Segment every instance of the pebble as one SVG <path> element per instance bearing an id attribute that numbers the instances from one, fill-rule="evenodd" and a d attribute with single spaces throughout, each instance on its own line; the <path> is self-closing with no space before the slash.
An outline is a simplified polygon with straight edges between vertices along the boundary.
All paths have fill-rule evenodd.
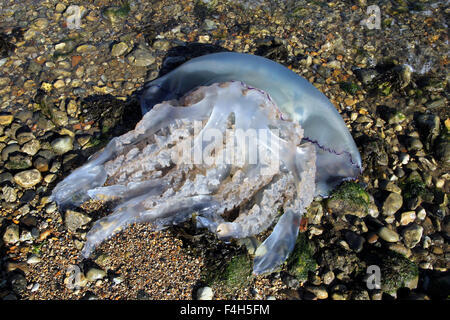
<path id="1" fill-rule="evenodd" d="M 40 149 L 41 145 L 39 141 L 40 140 L 34 139 L 24 144 L 21 149 L 23 152 L 29 155 L 34 156 Z"/>
<path id="2" fill-rule="evenodd" d="M 401 208 L 403 204 L 403 200 L 402 196 L 397 193 L 393 192 L 389 194 L 389 195 L 386 199 L 383 204 L 382 213 L 385 215 L 389 216 L 394 214 Z"/>
<path id="3" fill-rule="evenodd" d="M 371 244 L 376 243 L 378 240 L 378 235 L 375 233 L 371 233 L 367 234 L 367 242 Z"/>
<path id="4" fill-rule="evenodd" d="M 2 172 L 4 173 L 0 173 L 0 184 L 2 184 L 6 182 L 11 182 L 12 184 L 13 180 L 13 177 L 11 173 L 7 172 Z"/>
<path id="5" fill-rule="evenodd" d="M 409 151 L 418 151 L 423 149 L 423 145 L 420 139 L 412 137 L 408 140 L 407 145 Z"/>
<path id="6" fill-rule="evenodd" d="M 65 11 L 66 7 L 67 6 L 63 3 L 60 2 L 56 4 L 55 9 L 56 12 L 61 13 Z"/>
<path id="7" fill-rule="evenodd" d="M 411 223 L 416 219 L 416 215 L 415 211 L 406 211 L 408 212 L 404 212 L 401 214 L 400 223 L 403 226 L 405 226 Z"/>
<path id="8" fill-rule="evenodd" d="M 86 45 L 81 45 L 76 48 L 76 51 L 79 53 L 91 53 L 95 52 L 97 48 L 94 46 L 93 45 L 89 45 L 85 44 Z"/>
<path id="9" fill-rule="evenodd" d="M 83 273 L 78 271 L 76 269 L 70 271 L 66 273 L 66 276 L 64 280 L 64 285 L 65 283 L 66 287 L 72 290 L 77 290 L 81 288 L 85 287 L 88 281 Z"/>
<path id="10" fill-rule="evenodd" d="M 32 22 L 31 27 L 41 31 L 45 31 L 45 30 L 48 26 L 49 25 L 49 21 L 47 19 L 43 18 L 38 18 Z"/>
<path id="11" fill-rule="evenodd" d="M 49 167 L 49 160 L 46 159 L 42 157 L 37 157 L 33 164 L 33 165 L 35 168 L 41 172 L 45 172 L 48 171 Z"/>
<path id="12" fill-rule="evenodd" d="M 90 268 L 86 274 L 86 279 L 89 281 L 96 281 L 100 279 L 102 279 L 106 276 L 106 272 L 103 270 L 96 268 Z"/>
<path id="13" fill-rule="evenodd" d="M 36 169 L 30 169 L 32 170 L 28 170 L 20 172 L 15 175 L 14 176 L 14 181 L 20 186 L 26 189 L 32 188 L 33 187 L 39 183 L 42 179 L 41 173 Z"/>
<path id="14" fill-rule="evenodd" d="M 197 300 L 212 300 L 214 296 L 214 293 L 211 287 L 206 286 L 199 289 L 198 288 L 197 295 Z"/>
<path id="15" fill-rule="evenodd" d="M 30 157 L 26 154 L 15 152 L 9 156 L 9 158 L 6 164 L 5 165 L 6 168 L 10 170 L 21 170 L 30 168 L 32 165 L 31 157 Z"/>
<path id="16" fill-rule="evenodd" d="M 1 114 L 0 112 L 0 125 L 6 126 L 11 124 L 14 118 L 14 116 L 12 114 L 6 113 Z"/>
<path id="17" fill-rule="evenodd" d="M 401 254 L 407 257 L 410 257 L 411 255 L 411 250 L 400 243 L 393 243 L 389 245 L 389 249 L 396 252 Z"/>
<path id="18" fill-rule="evenodd" d="M 62 127 L 67 125 L 68 123 L 68 117 L 66 113 L 64 111 L 53 108 L 52 108 L 50 112 L 51 112 L 52 121 L 57 125 Z"/>
<path id="19" fill-rule="evenodd" d="M 328 298 L 328 293 L 325 287 L 323 286 L 309 286 L 305 288 L 312 293 L 317 297 L 317 299 L 323 300 Z"/>
<path id="20" fill-rule="evenodd" d="M 32 292 L 36 292 L 38 289 L 39 291 L 40 285 L 39 283 L 35 283 L 35 285 L 34 283 L 30 290 Z"/>
<path id="21" fill-rule="evenodd" d="M 332 283 L 335 278 L 335 276 L 333 272 L 333 271 L 329 270 L 331 271 L 326 272 L 323 276 L 323 283 L 326 285 L 328 285 Z"/>
<path id="22" fill-rule="evenodd" d="M 100 254 L 95 260 L 96 264 L 100 266 L 100 267 L 104 269 L 108 269 L 112 261 L 112 258 L 109 256 L 105 254 Z"/>
<path id="23" fill-rule="evenodd" d="M 358 253 L 359 252 L 363 249 L 363 245 L 365 241 L 365 239 L 359 235 L 354 232 L 350 231 L 347 231 L 345 235 L 346 240 L 350 248 L 354 251 Z"/>
<path id="24" fill-rule="evenodd" d="M 13 203 L 14 202 L 17 200 L 17 194 L 15 189 L 14 188 L 7 185 L 5 185 L 2 189 L 2 193 L 3 199 L 7 202 Z"/>
<path id="25" fill-rule="evenodd" d="M 145 49 L 137 49 L 131 53 L 128 57 L 128 62 L 132 65 L 140 67 L 145 67 L 151 65 L 155 62 L 155 58 L 151 53 L 151 52 Z"/>
<path id="26" fill-rule="evenodd" d="M 17 294 L 21 294 L 25 291 L 27 286 L 27 282 L 26 277 L 19 273 L 14 273 L 11 278 L 10 281 L 12 290 Z"/>
<path id="27" fill-rule="evenodd" d="M 51 146 L 53 150 L 56 154 L 61 155 L 73 149 L 73 139 L 72 137 L 68 135 L 64 135 L 64 136 L 59 137 L 54 140 L 51 142 Z"/>
<path id="28" fill-rule="evenodd" d="M 60 79 L 61 80 L 58 80 L 53 83 L 53 87 L 56 89 L 59 89 L 65 86 L 65 82 L 64 81 Z"/>
<path id="29" fill-rule="evenodd" d="M 112 46 L 111 53 L 112 56 L 116 56 L 116 57 L 120 56 L 124 54 L 128 51 L 128 47 L 129 48 L 127 44 L 123 42 L 122 42 L 115 44 Z"/>
<path id="30" fill-rule="evenodd" d="M 412 224 L 404 229 L 402 234 L 403 236 L 403 240 L 407 248 L 414 248 L 420 241 L 422 237 L 423 231 L 423 227 L 419 225 L 415 224 Z"/>
<path id="31" fill-rule="evenodd" d="M 20 241 L 19 228 L 19 226 L 15 224 L 10 224 L 6 229 L 3 235 L 3 240 L 5 244 L 9 245 L 13 245 Z"/>
<path id="32" fill-rule="evenodd" d="M 27 259 L 27 263 L 30 264 L 36 264 L 40 262 L 41 262 L 41 258 L 40 258 L 36 255 L 32 254 L 34 255 L 32 255 Z"/>
<path id="33" fill-rule="evenodd" d="M 65 220 L 64 222 L 67 229 L 72 232 L 76 232 L 78 230 L 77 229 L 81 228 L 87 224 L 91 221 L 91 218 L 79 212 L 71 210 L 67 210 L 65 214 Z"/>
<path id="34" fill-rule="evenodd" d="M 336 292 L 334 293 L 333 293 L 331 297 L 333 301 L 334 300 L 347 300 L 348 295 L 344 293 Z"/>
<path id="35" fill-rule="evenodd" d="M 388 242 L 395 242 L 399 241 L 399 237 L 398 233 L 386 227 L 382 227 L 378 232 L 378 236 L 382 239 Z"/>

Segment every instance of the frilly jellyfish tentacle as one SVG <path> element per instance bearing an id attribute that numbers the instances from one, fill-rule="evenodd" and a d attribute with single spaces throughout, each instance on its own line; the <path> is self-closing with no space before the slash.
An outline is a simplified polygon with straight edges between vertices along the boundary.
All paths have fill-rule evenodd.
<path id="1" fill-rule="evenodd" d="M 296 213 L 292 210 L 287 210 L 280 218 L 269 237 L 258 247 L 255 253 L 253 268 L 253 273 L 258 275 L 259 274 L 266 273 L 272 271 L 285 261 L 294 248 L 296 240 L 298 235 L 301 217 L 301 214 Z"/>
<path id="2" fill-rule="evenodd" d="M 119 232 L 129 225 L 135 223 L 142 223 L 147 222 L 154 223 L 157 230 L 172 224 L 180 223 L 190 218 L 193 212 L 208 212 L 216 209 L 217 205 L 213 198 L 208 196 L 181 197 L 173 200 L 169 203 L 165 202 L 160 203 L 150 209 L 146 209 L 146 204 L 151 196 L 146 194 L 130 200 L 117 207 L 113 213 L 97 221 L 87 234 L 87 241 L 81 253 L 84 258 L 88 258 L 97 245 Z"/>

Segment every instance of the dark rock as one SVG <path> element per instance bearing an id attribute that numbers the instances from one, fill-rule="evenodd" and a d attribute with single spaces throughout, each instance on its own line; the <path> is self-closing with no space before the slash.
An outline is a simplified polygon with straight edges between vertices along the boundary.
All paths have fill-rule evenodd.
<path id="1" fill-rule="evenodd" d="M 278 62 L 286 62 L 289 55 L 286 47 L 282 39 L 276 38 L 271 38 L 267 39 L 262 40 L 264 41 L 257 42 L 258 48 L 256 54 Z"/>
<path id="2" fill-rule="evenodd" d="M 7 161 L 10 154 L 16 152 L 20 151 L 20 146 L 16 143 L 10 143 L 12 144 L 8 144 L 5 148 L 3 148 L 1 155 L 2 155 L 2 159 L 3 161 Z"/>
<path id="3" fill-rule="evenodd" d="M 427 150 L 432 150 L 434 142 L 439 135 L 440 131 L 440 119 L 437 115 L 431 114 L 425 114 L 421 113 L 415 117 L 415 122 L 419 130 L 419 133 L 424 143 Z"/>
<path id="4" fill-rule="evenodd" d="M 363 249 L 363 245 L 365 241 L 365 239 L 361 236 L 351 231 L 349 231 L 345 233 L 345 238 L 350 248 L 354 251 L 358 253 L 359 252 Z"/>
<path id="5" fill-rule="evenodd" d="M 450 133 L 448 132 L 442 134 L 437 138 L 435 142 L 434 153 L 438 161 L 441 161 L 444 165 L 449 166 L 450 166 Z"/>
<path id="6" fill-rule="evenodd" d="M 25 191 L 20 199 L 20 202 L 21 204 L 28 203 L 32 200 L 33 200 L 36 195 L 36 192 L 34 190 L 30 189 Z"/>
<path id="7" fill-rule="evenodd" d="M 15 152 L 11 154 L 9 154 L 8 160 L 5 165 L 6 168 L 10 170 L 22 170 L 30 168 L 32 165 L 32 161 L 30 156 L 24 153 L 19 152 Z"/>
<path id="8" fill-rule="evenodd" d="M 321 267 L 327 267 L 330 271 L 337 270 L 341 271 L 342 275 L 349 275 L 353 272 L 359 270 L 364 267 L 358 257 L 354 253 L 350 253 L 341 247 L 337 246 L 334 246 L 323 250 L 319 252 L 318 262 Z"/>
<path id="9" fill-rule="evenodd" d="M 357 77 L 363 84 L 367 85 L 371 83 L 379 74 L 374 68 L 366 68 L 364 69 L 356 69 L 354 72 Z"/>
<path id="10" fill-rule="evenodd" d="M 407 147 L 409 151 L 418 151 L 423 149 L 423 145 L 420 139 L 419 138 L 411 137 L 407 139 Z"/>
<path id="11" fill-rule="evenodd" d="M 8 182 L 12 183 L 13 181 L 13 175 L 11 173 L 7 172 L 2 172 L 4 173 L 0 173 L 0 185 L 4 185 L 3 184 Z"/>
<path id="12" fill-rule="evenodd" d="M 13 291 L 17 294 L 23 294 L 26 289 L 27 283 L 26 279 L 22 274 L 18 273 L 14 273 L 10 279 L 11 287 Z"/>
<path id="13" fill-rule="evenodd" d="M 293 276 L 288 273 L 284 272 L 282 272 L 280 273 L 281 279 L 285 285 L 289 287 L 294 289 L 298 287 L 299 285 L 299 280 Z"/>

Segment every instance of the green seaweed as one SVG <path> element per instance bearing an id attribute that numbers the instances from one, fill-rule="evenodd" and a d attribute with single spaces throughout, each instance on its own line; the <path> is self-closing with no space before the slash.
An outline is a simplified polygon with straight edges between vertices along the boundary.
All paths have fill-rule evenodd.
<path id="1" fill-rule="evenodd" d="M 115 12 L 116 15 L 121 18 L 124 18 L 128 16 L 130 10 L 130 6 L 128 2 L 129 1 L 121 1 L 121 5 Z"/>
<path id="2" fill-rule="evenodd" d="M 420 198 L 424 200 L 430 199 L 432 193 L 426 186 L 426 185 L 421 178 L 420 175 L 412 175 L 407 179 L 400 184 L 402 190 L 402 194 L 405 200 L 416 198 Z"/>
<path id="3" fill-rule="evenodd" d="M 343 82 L 339 83 L 341 89 L 347 93 L 352 94 L 350 95 L 355 95 L 357 91 L 360 91 L 361 89 L 357 84 L 350 82 Z"/>
<path id="4" fill-rule="evenodd" d="M 35 245 L 32 246 L 31 252 L 36 255 L 40 255 L 42 247 L 48 242 L 45 240 L 39 244 Z"/>
<path id="5" fill-rule="evenodd" d="M 237 289 L 242 288 L 248 285 L 253 278 L 252 273 L 252 263 L 251 259 L 247 253 L 242 253 L 233 257 L 225 264 L 211 270 L 207 270 L 203 275 L 203 281 L 210 285 L 215 285 L 222 284 L 231 289 Z"/>
<path id="6" fill-rule="evenodd" d="M 308 274 L 311 270 L 312 273 L 318 267 L 317 263 L 313 257 L 314 253 L 309 243 L 305 233 L 301 233 L 298 237 L 293 251 L 289 257 L 287 261 L 287 268 L 288 272 L 295 276 L 298 280 L 302 282 L 308 280 Z"/>
<path id="7" fill-rule="evenodd" d="M 330 199 L 336 199 L 345 201 L 358 207 L 363 207 L 367 211 L 370 203 L 370 199 L 369 195 L 358 183 L 351 181 L 346 181 L 340 185 L 333 193 Z"/>
<path id="8" fill-rule="evenodd" d="M 384 292 L 391 293 L 395 292 L 399 289 L 405 287 L 414 287 L 414 283 L 418 276 L 419 275 L 418 266 L 410 260 L 404 256 L 396 252 L 388 251 L 388 253 L 384 255 L 383 261 L 381 267 L 381 288 Z"/>

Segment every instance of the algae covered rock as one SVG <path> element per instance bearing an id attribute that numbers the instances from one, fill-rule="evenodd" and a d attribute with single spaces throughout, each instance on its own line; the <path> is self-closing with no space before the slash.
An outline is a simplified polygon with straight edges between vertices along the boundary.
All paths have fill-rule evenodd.
<path id="1" fill-rule="evenodd" d="M 365 217 L 368 212 L 370 201 L 369 195 L 358 183 L 347 181 L 342 184 L 335 190 L 330 198 L 326 202 L 326 206 L 328 210 L 338 215 L 344 215 L 348 214 L 353 215 L 360 217 Z"/>
<path id="2" fill-rule="evenodd" d="M 233 256 L 227 263 L 223 264 L 216 268 L 208 270 L 203 274 L 203 280 L 209 285 L 223 285 L 230 289 L 237 289 L 242 288 L 248 285 L 253 278 L 252 273 L 252 261 L 250 257 L 247 253 L 240 253 L 240 254 Z"/>
<path id="3" fill-rule="evenodd" d="M 288 272 L 295 276 L 299 282 L 306 281 L 308 277 L 308 273 L 316 270 L 318 265 L 313 256 L 314 251 L 309 242 L 305 234 L 301 233 L 298 237 L 293 251 L 287 261 L 287 266 Z"/>
<path id="4" fill-rule="evenodd" d="M 381 284 L 381 290 L 386 293 L 392 294 L 401 288 L 415 289 L 417 287 L 419 274 L 417 265 L 406 257 L 396 252 L 390 250 L 384 251 L 379 250 L 372 252 L 370 257 L 367 262 L 380 268 Z"/>

